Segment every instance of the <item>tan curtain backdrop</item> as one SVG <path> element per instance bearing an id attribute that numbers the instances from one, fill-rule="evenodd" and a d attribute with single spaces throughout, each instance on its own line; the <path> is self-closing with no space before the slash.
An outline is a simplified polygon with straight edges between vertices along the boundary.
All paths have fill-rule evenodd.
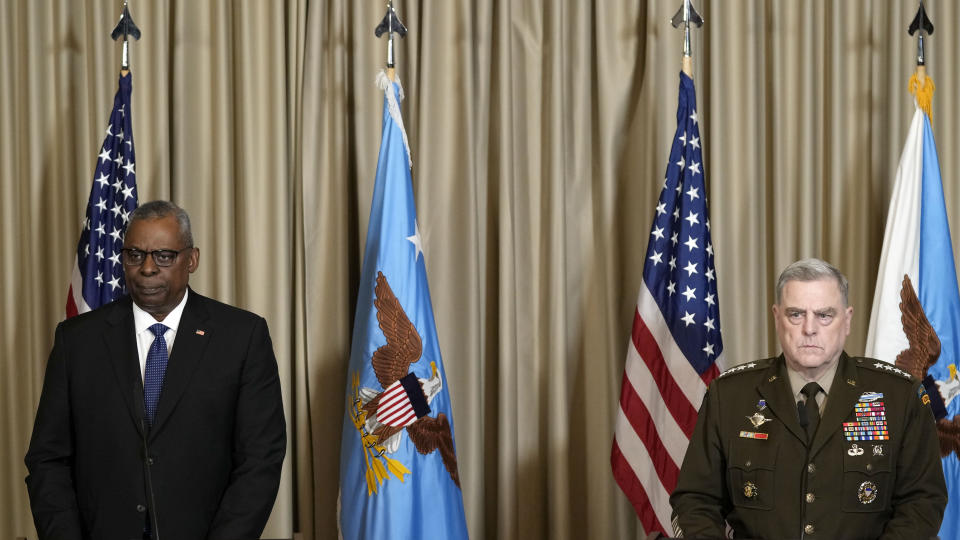
<path id="1" fill-rule="evenodd" d="M 410 33 L 397 43 L 398 71 L 408 98 L 402 105 L 413 154 L 414 186 L 440 342 L 453 401 L 458 452 L 469 531 L 473 538 L 627 538 L 643 536 L 632 509 L 611 479 L 609 453 L 623 365 L 650 224 L 674 127 L 682 34 L 667 23 L 681 2 L 621 0 L 536 0 L 397 2 Z M 382 95 L 372 81 L 385 60 L 385 42 L 372 36 L 384 10 L 384 1 L 130 0 L 144 39 L 132 45 L 133 109 L 140 201 L 168 197 L 190 211 L 202 257 L 192 284 L 198 291 L 265 315 L 270 325 L 282 376 L 290 439 L 281 488 L 265 537 L 332 538 L 336 533 L 339 446 L 351 328 L 379 142 Z M 777 352 L 769 311 L 775 273 L 797 257 L 819 256 L 836 263 L 851 277 L 855 322 L 848 350 L 863 348 L 892 181 L 913 103 L 905 88 L 914 65 L 915 41 L 905 35 L 916 1 L 698 1 L 707 25 L 694 33 L 695 69 L 727 361 L 732 364 Z M 25 488 L 23 463 L 55 324 L 60 320 L 92 171 L 117 83 L 119 47 L 108 38 L 123 4 L 118 0 L 0 0 L 0 393 L 0 537 L 35 536 Z M 927 43 L 929 72 L 937 83 L 933 121 L 954 235 L 960 231 L 958 33 L 960 6 L 944 0 L 926 2 L 937 31 Z"/>

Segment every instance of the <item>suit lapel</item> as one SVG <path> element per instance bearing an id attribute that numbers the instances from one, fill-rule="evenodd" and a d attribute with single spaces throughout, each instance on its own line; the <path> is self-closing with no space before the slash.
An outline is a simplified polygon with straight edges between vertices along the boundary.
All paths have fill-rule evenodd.
<path id="1" fill-rule="evenodd" d="M 107 328 L 103 336 L 109 359 L 116 377 L 120 391 L 138 431 L 142 433 L 142 426 L 141 422 L 144 416 L 143 389 L 142 379 L 140 372 L 131 299 L 127 296 L 120 299 L 113 303 L 105 317 Z"/>
<path id="2" fill-rule="evenodd" d="M 822 418 L 810 449 L 810 455 L 814 456 L 837 432 L 842 423 L 858 401 L 860 393 L 858 386 L 856 364 L 843 352 L 838 360 L 839 364 L 834 380 L 831 384 L 830 392 Z"/>
<path id="3" fill-rule="evenodd" d="M 187 302 L 182 315 L 168 363 L 154 424 L 151 430 L 151 438 L 157 434 L 172 413 L 187 387 L 202 358 L 211 337 L 211 329 L 208 321 L 209 315 L 204 305 L 204 299 L 198 294 L 190 290 Z"/>
<path id="4" fill-rule="evenodd" d="M 758 387 L 758 391 L 772 411 L 790 432 L 801 441 L 806 442 L 806 434 L 799 423 L 796 406 L 792 396 L 792 391 L 784 367 L 784 359 L 781 354 L 777 359 L 763 375 L 763 379 Z"/>

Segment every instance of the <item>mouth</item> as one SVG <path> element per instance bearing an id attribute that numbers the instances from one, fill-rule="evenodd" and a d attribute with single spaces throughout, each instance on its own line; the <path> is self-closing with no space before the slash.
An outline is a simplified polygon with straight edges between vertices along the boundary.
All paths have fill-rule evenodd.
<path id="1" fill-rule="evenodd" d="M 164 286 L 160 286 L 148 287 L 140 286 L 136 288 L 140 294 L 146 296 L 150 296 L 160 294 L 164 290 Z"/>

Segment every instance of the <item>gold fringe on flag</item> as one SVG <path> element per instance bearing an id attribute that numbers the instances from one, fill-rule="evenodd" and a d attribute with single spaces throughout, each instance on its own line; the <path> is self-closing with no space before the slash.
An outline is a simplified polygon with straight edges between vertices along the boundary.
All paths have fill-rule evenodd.
<path id="1" fill-rule="evenodd" d="M 922 66 L 917 68 L 917 71 L 910 77 L 908 85 L 908 91 L 915 96 L 918 105 L 928 116 L 932 125 L 932 99 L 935 89 L 935 85 L 932 79 L 926 73 Z"/>

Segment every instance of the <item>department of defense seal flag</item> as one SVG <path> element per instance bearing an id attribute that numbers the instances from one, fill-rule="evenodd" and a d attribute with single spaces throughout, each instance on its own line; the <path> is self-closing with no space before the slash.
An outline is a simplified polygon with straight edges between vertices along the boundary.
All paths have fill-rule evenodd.
<path id="1" fill-rule="evenodd" d="M 924 386 L 923 403 L 930 405 L 936 419 L 944 474 L 948 490 L 948 501 L 939 534 L 940 538 L 960 538 L 960 398 L 960 382 L 956 368 L 960 360 L 960 299 L 948 216 L 932 124 L 932 98 L 935 86 L 925 69 L 918 69 L 907 86 L 914 96 L 912 119 L 896 173 L 887 219 L 866 346 L 867 355 L 896 365 L 922 381 Z"/>
<path id="2" fill-rule="evenodd" d="M 382 135 L 359 290 L 346 389 L 340 469 L 340 528 L 343 539 L 406 538 L 468 538 L 457 462 L 450 395 L 442 363 L 428 286 L 422 239 L 416 217 L 410 169 L 410 155 L 399 106 L 403 97 L 402 86 L 381 73 L 377 81 L 385 93 Z"/>

